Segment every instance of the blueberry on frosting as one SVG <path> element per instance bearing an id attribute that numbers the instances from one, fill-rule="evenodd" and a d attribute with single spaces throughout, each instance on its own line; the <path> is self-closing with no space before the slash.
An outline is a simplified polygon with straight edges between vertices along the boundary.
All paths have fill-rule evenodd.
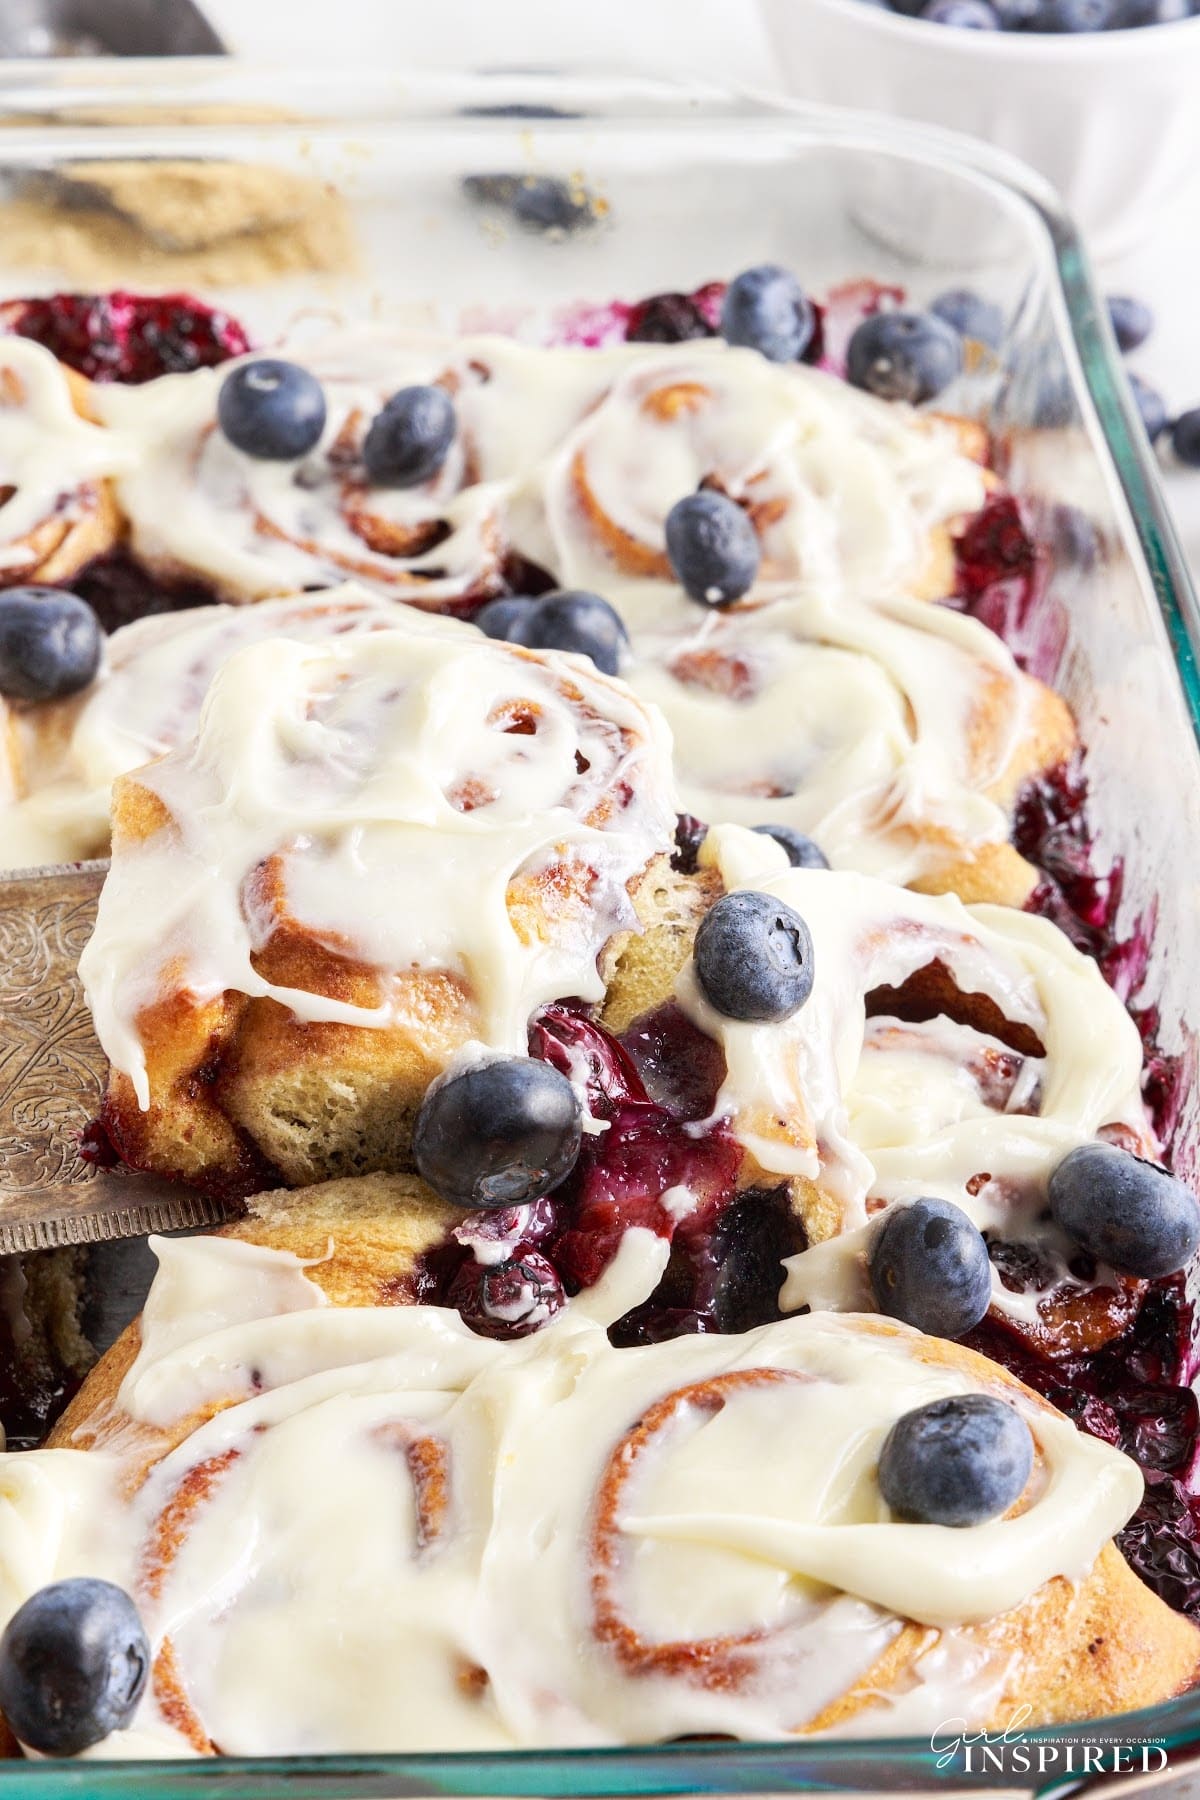
<path id="1" fill-rule="evenodd" d="M 487 603 L 475 617 L 475 622 L 488 636 L 535 649 L 555 650 L 589 656 L 601 673 L 617 675 L 629 636 L 623 622 L 612 606 L 599 595 L 579 590 L 554 591 L 538 599 L 519 596 L 503 598 Z"/>
<path id="2" fill-rule="evenodd" d="M 151 1659 L 147 1637 L 133 1602 L 124 1590 L 105 1580 L 72 1577 L 39 1589 L 13 1615 L 0 1641 L 0 1712 L 22 1744 L 49 1757 L 76 1755 L 130 1723 L 146 1684 Z"/>
<path id="3" fill-rule="evenodd" d="M 751 828 L 757 833 L 771 838 L 784 850 L 792 867 L 827 870 L 831 867 L 827 858 L 814 840 L 793 827 L 780 823 L 765 823 Z"/>
<path id="4" fill-rule="evenodd" d="M 217 414 L 220 429 L 229 442 L 245 454 L 263 460 L 292 461 L 306 455 L 318 443 L 326 422 L 326 403 L 321 384 L 310 372 L 290 361 L 261 357 L 238 367 L 223 379 L 218 395 Z"/>
<path id="5" fill-rule="evenodd" d="M 873 1236 L 869 1255 L 869 1277 L 879 1311 L 932 1335 L 955 1340 L 979 1323 L 988 1309 L 991 1291 L 991 1268 L 985 1241 L 976 1226 L 960 1208 L 943 1200 L 928 1198 L 890 1209 Z"/>
<path id="6" fill-rule="evenodd" d="M 766 264 L 748 269 L 731 281 L 724 296 L 720 324 L 721 335 L 731 345 L 757 349 L 770 361 L 784 363 L 800 359 L 812 340 L 816 319 L 812 304 L 791 272 L 776 265 Z"/>
<path id="7" fill-rule="evenodd" d="M 419 1112 L 414 1135 L 414 1157 L 421 1176 L 443 1198 L 474 1209 L 507 1206 L 532 1200 L 555 1189 L 573 1169 L 581 1145 L 582 1107 L 571 1081 L 546 1063 L 515 1056 L 499 1056 L 436 1080 L 427 1091 Z"/>
<path id="8" fill-rule="evenodd" d="M 878 1475 L 881 1492 L 892 1512 L 901 1520 L 953 1527 L 971 1527 L 1003 1515 L 1020 1498 L 1033 1468 L 1033 1442 L 1029 1426 L 1009 1403 L 981 1394 L 966 1394 L 934 1400 L 903 1415 L 891 1429 L 882 1447 Z"/>
<path id="9" fill-rule="evenodd" d="M 79 691 L 91 682 L 98 670 L 103 650 L 103 636 L 94 610 L 78 596 L 52 588 L 31 586 L 11 589 L 0 596 L 0 697 L 35 702 L 59 699 Z"/>
<path id="10" fill-rule="evenodd" d="M 853 333 L 847 351 L 847 377 L 852 384 L 886 400 L 917 404 L 935 397 L 961 373 L 963 362 L 962 340 L 957 330 L 943 319 L 930 314 L 896 311 L 873 314 L 862 322 Z"/>
<path id="11" fill-rule="evenodd" d="M 703 490 L 678 500 L 667 515 L 665 527 L 667 554 L 676 576 L 691 600 L 712 606 L 722 606 L 738 599 L 750 589 L 757 576 L 762 552 L 750 517 L 733 500 L 717 492 Z"/>
<path id="12" fill-rule="evenodd" d="M 711 1005 L 724 1017 L 745 1022 L 780 1022 L 794 1015 L 808 1001 L 814 981 L 814 949 L 806 921 L 791 907 L 767 893 L 741 889 L 722 898 L 708 911 L 695 936 L 694 965 L 698 984 Z"/>
<path id="13" fill-rule="evenodd" d="M 404 488 L 420 485 L 435 475 L 444 463 L 456 432 L 456 414 L 452 399 L 443 388 L 432 385 L 413 385 L 394 393 L 369 425 L 363 444 L 363 457 L 369 479 L 376 485 Z"/>
<path id="14" fill-rule="evenodd" d="M 1120 1272 L 1149 1280 L 1183 1269 L 1200 1247 L 1200 1202 L 1184 1183 L 1156 1165 L 1105 1143 L 1091 1143 L 1071 1151 L 1056 1167 L 1049 1180 L 1048 1195 L 1051 1215 L 1074 1244 Z"/>

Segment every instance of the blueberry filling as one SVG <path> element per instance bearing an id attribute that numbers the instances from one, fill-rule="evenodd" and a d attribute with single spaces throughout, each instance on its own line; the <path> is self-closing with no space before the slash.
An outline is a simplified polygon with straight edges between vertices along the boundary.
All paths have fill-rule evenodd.
<path id="1" fill-rule="evenodd" d="M 531 1207 L 471 1216 L 452 1241 L 425 1255 L 415 1282 L 416 1297 L 431 1303 L 462 1304 L 467 1323 L 480 1330 L 475 1295 L 480 1285 L 480 1264 L 473 1251 L 481 1232 L 499 1234 L 507 1263 L 528 1264 L 532 1252 L 554 1271 L 566 1294 L 594 1284 L 612 1260 L 627 1229 L 639 1225 L 671 1241 L 670 1260 L 658 1290 L 611 1330 L 614 1343 L 651 1343 L 686 1331 L 742 1331 L 778 1317 L 782 1258 L 804 1248 L 804 1235 L 782 1192 L 738 1191 L 742 1151 L 724 1124 L 707 1124 L 725 1071 L 720 1049 L 671 1005 L 647 1015 L 618 1040 L 572 1005 L 545 1008 L 531 1030 L 531 1053 L 585 1086 L 590 1113 L 610 1129 L 585 1136 L 575 1168 L 561 1185 Z M 485 1325 L 489 1335 L 504 1334 L 494 1317 Z"/>

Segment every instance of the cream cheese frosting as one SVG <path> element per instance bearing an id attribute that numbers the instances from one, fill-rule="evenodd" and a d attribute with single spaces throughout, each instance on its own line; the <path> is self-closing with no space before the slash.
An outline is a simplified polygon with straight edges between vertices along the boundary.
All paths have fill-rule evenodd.
<path id="1" fill-rule="evenodd" d="M 74 405 L 68 373 L 50 351 L 31 341 L 13 336 L 0 336 L 0 487 L 7 495 L 0 507 L 0 577 L 9 583 L 42 559 L 30 536 L 47 520 L 75 521 L 95 498 L 93 485 L 133 467 L 141 446 L 123 433 L 82 418 Z"/>
<path id="2" fill-rule="evenodd" d="M 1140 1090 L 1141 1044 L 1134 1023 L 1097 968 L 1049 921 L 1011 908 L 963 905 L 956 897 L 915 894 L 855 873 L 791 869 L 777 844 L 733 825 L 711 830 L 700 855 L 721 873 L 726 889 L 753 888 L 776 896 L 803 916 L 814 939 L 814 986 L 805 1006 L 782 1024 L 748 1024 L 724 1018 L 707 1002 L 690 962 L 681 973 L 676 994 L 688 1015 L 724 1048 L 728 1068 L 718 1104 L 760 1167 L 771 1175 L 810 1181 L 835 1202 L 842 1244 L 816 1247 L 791 1260 L 784 1304 L 862 1304 L 857 1264 L 869 1213 L 882 1203 L 932 1196 L 952 1200 L 980 1224 L 1009 1237 L 1043 1210 L 1046 1179 L 1063 1154 L 1117 1124 L 1150 1143 Z M 867 1013 L 868 995 L 899 988 L 935 963 L 948 973 L 968 1009 L 982 998 L 991 1003 L 1002 1029 L 1019 1028 L 1023 1052 L 981 1028 L 939 1013 L 915 1023 Z M 995 1296 L 1001 1305 L 1019 1305 L 995 1279 Z"/>
<path id="3" fill-rule="evenodd" d="M 512 551 L 550 569 L 562 586 L 598 587 L 636 625 L 687 614 L 665 559 L 664 520 L 673 502 L 709 478 L 755 509 L 765 557 L 757 598 L 796 588 L 887 592 L 919 582 L 935 531 L 983 504 L 985 475 L 959 451 L 952 428 L 857 392 L 829 375 L 797 365 L 784 367 L 721 343 L 577 350 L 537 348 L 492 335 L 441 340 L 366 328 L 281 347 L 320 378 L 329 410 L 324 437 L 300 463 L 272 463 L 235 451 L 215 426 L 217 392 L 229 368 L 197 371 L 97 395 L 104 416 L 139 452 L 118 487 L 138 556 L 201 574 L 232 597 L 257 598 L 353 574 L 390 593 L 435 604 L 496 589 L 500 560 Z M 366 427 L 389 395 L 408 384 L 442 382 L 454 397 L 460 427 L 447 462 L 429 484 L 410 490 L 365 487 L 355 461 Z"/>
<path id="4" fill-rule="evenodd" d="M 538 1006 L 562 996 L 603 997 L 596 958 L 615 932 L 635 924 L 628 887 L 672 841 L 675 815 L 668 735 L 658 715 L 582 657 L 540 655 L 493 642 L 452 620 L 398 608 L 391 628 L 306 643 L 288 638 L 252 643 L 227 658 L 207 691 L 195 740 L 142 771 L 138 781 L 164 808 L 174 825 L 118 847 L 80 969 L 98 1037 L 112 1064 L 129 1075 L 144 1109 L 150 1096 L 136 1019 L 169 982 L 203 999 L 231 991 L 279 1000 L 301 1019 L 385 1026 L 393 1016 L 386 996 L 375 1009 L 263 979 L 253 956 L 282 921 L 296 920 L 320 942 L 387 975 L 416 968 L 447 970 L 466 982 L 475 999 L 479 1040 L 491 1048 L 524 1054 L 528 1019 Z M 542 875 L 554 886 L 548 923 L 521 933 L 508 907 L 513 882 Z M 563 891 L 585 897 L 560 927 Z"/>
<path id="5" fill-rule="evenodd" d="M 129 1730 L 96 1745 L 95 1756 L 185 1753 L 208 1742 L 233 1755 L 622 1743 L 713 1731 L 769 1739 L 801 1728 L 872 1667 L 908 1617 L 929 1627 L 928 1641 L 895 1701 L 905 1721 L 974 1715 L 1003 1673 L 983 1643 L 959 1647 L 957 1628 L 1015 1607 L 1053 1576 L 1081 1579 L 1142 1493 L 1137 1467 L 1018 1388 L 1000 1388 L 1028 1421 L 1038 1461 L 1020 1513 L 966 1530 L 897 1523 L 880 1497 L 874 1471 L 883 1437 L 899 1415 L 933 1398 L 980 1390 L 979 1366 L 925 1353 L 917 1332 L 849 1317 L 798 1317 L 733 1338 L 691 1336 L 637 1350 L 613 1350 L 605 1326 L 655 1286 L 667 1252 L 648 1232 L 632 1230 L 604 1281 L 535 1336 L 508 1344 L 475 1337 L 454 1314 L 433 1307 L 335 1308 L 290 1254 L 223 1239 L 161 1240 L 138 1353 L 94 1447 L 0 1456 L 0 1617 L 50 1579 L 87 1572 L 118 1581 L 138 1598 L 157 1659 L 156 1676 Z M 673 1662 L 653 1648 L 716 1638 L 733 1642 L 731 1673 Z M 173 1428 L 222 1406 L 170 1449 Z M 882 1692 L 870 1717 L 884 1731 L 892 1696 Z"/>
<path id="6" fill-rule="evenodd" d="M 1008 812 L 993 795 L 1031 734 L 1041 690 L 1019 671 L 1002 642 L 976 620 L 902 596 L 870 603 L 824 589 L 745 612 L 700 614 L 696 608 L 687 634 L 639 633 L 628 678 L 635 691 L 660 706 L 671 727 L 682 805 L 709 823 L 785 824 L 812 836 L 835 865 L 905 883 L 936 873 L 956 849 L 1007 840 Z"/>
<path id="7" fill-rule="evenodd" d="M 280 636 L 307 643 L 395 625 L 396 606 L 351 583 L 314 595 L 292 596 L 246 608 L 223 605 L 145 617 L 120 628 L 107 639 L 102 669 L 86 691 L 66 701 L 14 709 L 10 717 L 10 762 L 14 790 L 8 805 L 0 807 L 0 867 L 22 867 L 106 854 L 112 781 L 178 746 L 194 733 L 207 689 L 217 669 L 241 647 Z"/>

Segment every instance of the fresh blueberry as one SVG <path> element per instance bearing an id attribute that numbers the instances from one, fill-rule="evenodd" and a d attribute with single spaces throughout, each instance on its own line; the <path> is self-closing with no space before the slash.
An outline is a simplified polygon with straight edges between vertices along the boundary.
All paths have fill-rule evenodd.
<path id="1" fill-rule="evenodd" d="M 1133 296 L 1110 295 L 1106 302 L 1110 320 L 1119 348 L 1124 353 L 1132 352 L 1141 346 L 1151 335 L 1154 325 L 1154 316 L 1149 306 Z"/>
<path id="2" fill-rule="evenodd" d="M 730 282 L 723 300 L 720 328 L 722 337 L 731 345 L 756 349 L 769 360 L 781 363 L 799 360 L 813 337 L 816 321 L 815 310 L 792 273 L 776 265 L 763 264 L 744 271 Z"/>
<path id="3" fill-rule="evenodd" d="M 991 1267 L 985 1241 L 976 1226 L 959 1207 L 939 1199 L 927 1198 L 890 1209 L 872 1239 L 869 1257 L 870 1282 L 880 1311 L 935 1336 L 956 1340 L 979 1323 L 989 1308 L 991 1290 Z"/>
<path id="4" fill-rule="evenodd" d="M 743 596 L 755 582 L 761 559 L 761 547 L 750 518 L 737 504 L 721 493 L 703 490 L 677 501 L 668 514 L 665 524 L 667 552 L 674 572 L 690 598 L 706 605 L 723 606 Z"/>
<path id="5" fill-rule="evenodd" d="M 1069 1238 L 1088 1253 L 1121 1272 L 1150 1280 L 1185 1268 L 1200 1247 L 1200 1202 L 1185 1184 L 1161 1168 L 1108 1144 L 1092 1143 L 1073 1150 L 1057 1165 L 1048 1183 L 1050 1213 Z"/>
<path id="6" fill-rule="evenodd" d="M 490 601 L 473 614 L 471 621 L 489 637 L 497 640 L 526 644 L 525 623 L 538 604 L 534 598 L 527 596 L 507 596 Z"/>
<path id="7" fill-rule="evenodd" d="M 963 361 L 962 340 L 958 332 L 942 319 L 926 314 L 896 311 L 879 313 L 866 318 L 854 331 L 847 350 L 847 376 L 851 383 L 887 400 L 916 404 L 934 397 L 961 373 Z"/>
<path id="8" fill-rule="evenodd" d="M 762 824 L 752 828 L 755 832 L 770 837 L 783 848 L 792 867 L 827 870 L 831 866 L 824 854 L 812 838 L 785 824 Z"/>
<path id="9" fill-rule="evenodd" d="M 581 1145 L 582 1111 L 580 1100 L 569 1079 L 545 1062 L 505 1055 L 439 1079 L 426 1091 L 413 1136 L 417 1169 L 428 1184 L 445 1199 L 472 1208 L 504 1207 L 535 1199 L 557 1187 L 573 1169 Z"/>
<path id="10" fill-rule="evenodd" d="M 79 691 L 92 681 L 100 664 L 104 638 L 93 608 L 75 595 L 49 587 L 12 588 L 0 595 L 0 694 L 6 698 L 33 701 L 55 700 Z"/>
<path id="11" fill-rule="evenodd" d="M 553 591 L 540 598 L 510 597 L 489 602 L 475 616 L 474 621 L 488 636 L 535 649 L 556 650 L 589 656 L 599 670 L 610 675 L 617 675 L 628 636 L 624 623 L 611 605 L 600 596 L 581 590 Z"/>
<path id="12" fill-rule="evenodd" d="M 1000 306 L 967 289 L 954 289 L 941 294 L 931 304 L 929 311 L 949 325 L 963 337 L 972 339 L 993 349 L 1000 347 L 1005 331 L 1005 314 Z"/>
<path id="13" fill-rule="evenodd" d="M 794 909 L 765 892 L 737 891 L 717 901 L 702 921 L 694 941 L 694 964 L 697 980 L 708 1001 L 721 1016 L 741 1021 L 778 1022 L 793 1016 L 810 997 L 814 978 L 814 949 L 808 925 Z"/>
<path id="14" fill-rule="evenodd" d="M 991 31 L 1000 29 L 999 17 L 987 0 L 928 0 L 918 16 L 926 22 L 962 29 Z"/>
<path id="15" fill-rule="evenodd" d="M 442 387 L 420 384 L 400 390 L 390 398 L 368 428 L 363 445 L 363 458 L 370 481 L 378 485 L 406 488 L 421 484 L 436 474 L 446 459 L 457 428 L 453 400 Z"/>
<path id="16" fill-rule="evenodd" d="M 1142 423 L 1151 442 L 1155 442 L 1168 427 L 1169 419 L 1166 405 L 1161 395 L 1142 378 L 1130 372 L 1128 379 Z"/>
<path id="17" fill-rule="evenodd" d="M 1193 468 L 1200 467 L 1200 408 L 1195 408 L 1180 414 L 1171 427 L 1171 443 L 1175 455 L 1181 463 Z"/>
<path id="18" fill-rule="evenodd" d="M 1174 22 L 1191 16 L 1190 0 L 1115 0 L 1109 29 L 1130 29 Z"/>
<path id="19" fill-rule="evenodd" d="M 1039 0 L 992 0 L 993 7 L 999 18 L 1002 31 L 1018 31 L 1026 29 L 1037 6 Z"/>
<path id="20" fill-rule="evenodd" d="M 326 422 L 326 402 L 320 382 L 306 369 L 282 359 L 262 358 L 239 366 L 224 378 L 218 394 L 217 413 L 220 428 L 227 440 L 243 453 L 263 460 L 295 460 L 305 455 L 318 443 Z"/>
<path id="21" fill-rule="evenodd" d="M 527 1336 L 540 1329 L 564 1306 L 566 1297 L 560 1277 L 548 1259 L 535 1249 L 525 1248 L 514 1258 L 493 1264 L 482 1264 L 472 1259 L 463 1264 L 450 1284 L 446 1300 L 475 1332 L 486 1337 L 509 1340 Z"/>
<path id="22" fill-rule="evenodd" d="M 1030 18 L 1027 28 L 1039 33 L 1091 33 L 1108 29 L 1111 17 L 1111 0 L 1039 0 L 1039 4 Z"/>
<path id="23" fill-rule="evenodd" d="M 150 1666 L 150 1647 L 134 1603 L 121 1588 L 99 1579 L 71 1578 L 39 1589 L 14 1613 L 0 1641 L 0 1712 L 22 1744 L 47 1756 L 73 1756 L 129 1724 L 144 1689 Z"/>
<path id="24" fill-rule="evenodd" d="M 903 1520 L 955 1527 L 970 1527 L 1003 1515 L 1022 1495 L 1032 1470 L 1034 1446 L 1029 1426 L 1012 1405 L 979 1393 L 936 1399 L 903 1415 L 890 1430 L 879 1457 L 879 1487 L 891 1511 Z"/>

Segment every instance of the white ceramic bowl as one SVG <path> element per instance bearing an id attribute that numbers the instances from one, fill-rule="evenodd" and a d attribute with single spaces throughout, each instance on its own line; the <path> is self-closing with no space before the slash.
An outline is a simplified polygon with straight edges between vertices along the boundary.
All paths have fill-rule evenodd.
<path id="1" fill-rule="evenodd" d="M 1132 30 L 1070 35 L 984 32 L 934 25 L 858 0 L 759 0 L 788 88 L 798 96 L 936 124 L 984 138 L 1035 167 L 1058 189 L 1098 255 L 1120 254 L 1152 231 L 1161 203 L 1200 165 L 1200 17 Z"/>

